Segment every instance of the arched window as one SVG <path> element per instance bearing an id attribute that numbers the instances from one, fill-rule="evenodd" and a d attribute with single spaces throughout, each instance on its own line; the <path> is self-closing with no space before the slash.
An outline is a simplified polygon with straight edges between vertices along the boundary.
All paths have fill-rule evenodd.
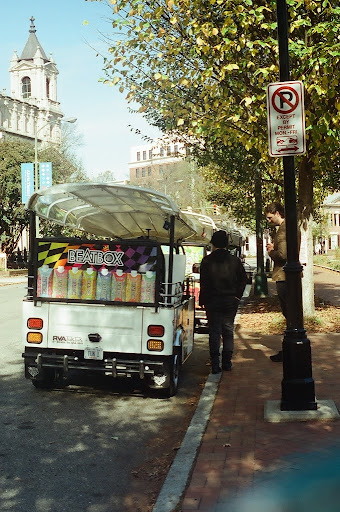
<path id="1" fill-rule="evenodd" d="M 22 97 L 25 99 L 31 97 L 31 82 L 30 78 L 26 76 L 22 80 Z"/>
<path id="2" fill-rule="evenodd" d="M 50 82 L 49 78 L 46 78 L 46 95 L 49 100 L 50 97 Z"/>

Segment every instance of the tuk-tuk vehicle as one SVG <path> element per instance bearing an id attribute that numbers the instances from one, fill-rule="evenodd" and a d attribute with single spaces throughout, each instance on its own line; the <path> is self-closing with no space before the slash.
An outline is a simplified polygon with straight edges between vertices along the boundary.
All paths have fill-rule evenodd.
<path id="1" fill-rule="evenodd" d="M 23 302 L 23 325 L 25 376 L 37 388 L 52 388 L 60 381 L 65 383 L 70 372 L 84 372 L 121 377 L 140 377 L 149 388 L 163 390 L 164 395 L 173 396 L 177 392 L 180 367 L 192 353 L 194 343 L 195 299 L 190 278 L 185 275 L 185 243 L 206 245 L 210 241 L 214 228 L 213 223 L 182 213 L 169 197 L 155 191 L 127 185 L 84 183 L 68 183 L 36 191 L 28 201 L 27 207 L 30 212 L 30 253 L 28 265 L 28 292 Z M 36 216 L 86 233 L 86 238 L 36 237 Z"/>

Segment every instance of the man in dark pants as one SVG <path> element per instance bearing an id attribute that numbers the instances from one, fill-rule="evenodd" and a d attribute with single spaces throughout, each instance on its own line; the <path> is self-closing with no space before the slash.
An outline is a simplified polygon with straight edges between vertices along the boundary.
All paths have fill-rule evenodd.
<path id="1" fill-rule="evenodd" d="M 272 275 L 272 279 L 276 282 L 276 287 L 282 313 L 286 319 L 287 315 L 287 293 L 285 273 L 283 269 L 287 259 L 286 232 L 284 208 L 280 203 L 275 202 L 268 205 L 265 209 L 265 215 L 268 222 L 273 225 L 278 227 L 272 243 L 267 243 L 267 251 L 274 264 Z M 282 349 L 276 354 L 269 357 L 274 362 L 282 362 L 283 358 L 282 353 Z"/>
<path id="2" fill-rule="evenodd" d="M 226 249 L 228 245 L 228 236 L 224 230 L 214 233 L 211 240 L 212 252 L 202 260 L 200 270 L 200 296 L 199 301 L 200 305 L 205 307 L 207 315 L 209 331 L 209 347 L 213 374 L 221 373 L 220 360 L 220 347 L 221 335 L 223 340 L 222 359 L 222 369 L 229 372 L 232 367 L 232 356 L 234 348 L 234 321 L 240 300 L 243 294 L 247 280 L 247 275 L 239 258 L 231 254 Z"/>

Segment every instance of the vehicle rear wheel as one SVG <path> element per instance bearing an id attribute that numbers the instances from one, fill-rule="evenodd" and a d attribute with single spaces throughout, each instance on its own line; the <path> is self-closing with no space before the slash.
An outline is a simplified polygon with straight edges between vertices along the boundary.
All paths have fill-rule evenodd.
<path id="1" fill-rule="evenodd" d="M 51 389 L 55 386 L 56 382 L 56 374 L 55 370 L 49 369 L 44 369 L 43 378 L 38 380 L 39 379 L 32 379 L 32 383 L 35 388 L 40 389 Z"/>

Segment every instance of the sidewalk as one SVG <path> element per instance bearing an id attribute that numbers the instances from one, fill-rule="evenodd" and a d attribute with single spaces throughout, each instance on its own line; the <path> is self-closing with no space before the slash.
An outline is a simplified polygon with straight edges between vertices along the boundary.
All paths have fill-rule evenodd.
<path id="1" fill-rule="evenodd" d="M 220 381 L 214 384 L 214 376 L 210 375 L 207 382 L 208 386 L 217 386 L 217 393 L 210 398 L 211 404 L 205 419 L 201 417 L 203 426 L 196 459 L 188 473 L 176 477 L 188 479 L 182 498 L 174 499 L 173 488 L 166 503 L 166 492 L 154 509 L 181 512 L 197 511 L 202 512 L 306 512 L 338 512 L 340 508 L 340 420 L 269 423 L 264 420 L 264 409 L 268 400 L 281 400 L 282 364 L 270 362 L 269 356 L 277 351 L 281 344 L 282 337 L 257 335 L 243 331 L 241 325 L 236 334 L 233 371 L 221 373 Z M 307 334 L 311 342 L 312 352 L 313 375 L 317 400 L 333 400 L 340 411 L 340 333 Z M 340 288 L 340 274 L 333 274 L 324 285 L 325 293 L 338 304 L 335 292 Z M 274 291 L 270 285 L 270 293 Z"/>
<path id="2" fill-rule="evenodd" d="M 181 512 L 196 510 L 203 512 L 322 512 L 338 511 L 340 507 L 340 421 L 322 421 L 279 423 L 268 423 L 264 421 L 264 407 L 267 400 L 281 400 L 282 365 L 269 361 L 268 356 L 277 350 L 281 337 L 254 336 L 238 331 L 233 371 L 229 373 L 223 373 L 208 425 L 203 438 L 189 484 L 182 501 Z M 340 404 L 340 377 L 339 373 L 340 351 L 340 333 L 324 335 L 316 334 L 309 336 L 312 346 L 313 370 L 317 399 L 321 400 L 330 399 L 334 400 L 339 410 Z"/>
<path id="3" fill-rule="evenodd" d="M 22 275 L 10 276 L 0 275 L 0 286 L 10 285 L 23 283 L 27 283 L 27 273 Z"/>

